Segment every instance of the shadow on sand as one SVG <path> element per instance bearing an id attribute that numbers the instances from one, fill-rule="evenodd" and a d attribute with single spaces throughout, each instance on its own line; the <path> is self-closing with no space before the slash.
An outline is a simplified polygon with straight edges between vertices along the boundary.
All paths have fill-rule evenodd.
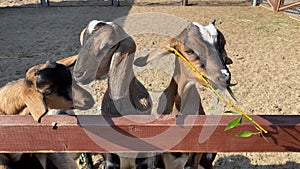
<path id="1" fill-rule="evenodd" d="M 300 168 L 300 164 L 292 161 L 288 161 L 284 164 L 276 165 L 255 165 L 251 164 L 251 160 L 248 157 L 240 155 L 232 155 L 230 156 L 222 157 L 216 160 L 214 168 L 217 169 L 259 169 L 293 169 Z M 283 157 L 282 161 L 285 161 L 284 156 Z"/>

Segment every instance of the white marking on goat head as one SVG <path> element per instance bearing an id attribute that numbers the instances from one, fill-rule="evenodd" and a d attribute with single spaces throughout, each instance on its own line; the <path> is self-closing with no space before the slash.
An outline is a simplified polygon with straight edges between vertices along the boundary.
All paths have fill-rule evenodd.
<path id="1" fill-rule="evenodd" d="M 228 70 L 224 69 L 221 69 L 221 73 L 225 75 L 227 81 L 228 79 L 229 81 L 230 76 L 230 72 L 229 74 Z"/>
<path id="2" fill-rule="evenodd" d="M 95 29 L 96 25 L 99 23 L 103 22 L 104 21 L 93 20 L 91 21 L 90 21 L 87 28 L 89 33 L 91 34 Z"/>
<path id="3" fill-rule="evenodd" d="M 88 84 L 95 79 L 100 78 L 105 75 L 109 75 L 109 86 L 115 86 L 110 89 L 110 96 L 115 100 L 123 97 L 127 95 L 129 83 L 133 80 L 132 63 L 134 58 L 134 54 L 136 50 L 136 45 L 133 39 L 124 31 L 122 27 L 117 24 L 110 22 L 105 23 L 94 21 L 92 21 L 92 25 L 95 24 L 94 27 L 88 24 L 87 29 L 89 29 L 88 27 L 95 29 L 90 36 L 87 30 L 83 37 L 84 41 L 81 49 L 78 55 L 78 58 L 74 68 L 74 79 L 78 82 L 84 85 Z"/>
<path id="4" fill-rule="evenodd" d="M 217 40 L 218 32 L 216 28 L 213 24 L 213 23 L 208 24 L 210 25 L 204 26 L 196 22 L 193 22 L 194 25 L 198 27 L 201 34 L 204 40 L 210 43 L 211 44 L 213 44 L 217 42 Z"/>
<path id="5" fill-rule="evenodd" d="M 85 28 L 81 31 L 80 36 L 80 44 L 83 45 L 83 44 L 93 33 L 104 25 L 110 25 L 113 23 L 111 22 L 107 22 L 95 20 L 93 20 L 89 22 Z"/>

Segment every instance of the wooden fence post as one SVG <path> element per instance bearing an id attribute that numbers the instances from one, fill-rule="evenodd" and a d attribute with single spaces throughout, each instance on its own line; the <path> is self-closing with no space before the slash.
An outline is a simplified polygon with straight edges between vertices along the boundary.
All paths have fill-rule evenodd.
<path id="1" fill-rule="evenodd" d="M 188 0 L 181 0 L 183 6 L 187 6 L 188 4 Z"/>
<path id="2" fill-rule="evenodd" d="M 47 5 L 46 1 L 47 0 L 41 0 L 41 5 L 42 7 L 46 7 L 47 6 L 46 3 Z"/>

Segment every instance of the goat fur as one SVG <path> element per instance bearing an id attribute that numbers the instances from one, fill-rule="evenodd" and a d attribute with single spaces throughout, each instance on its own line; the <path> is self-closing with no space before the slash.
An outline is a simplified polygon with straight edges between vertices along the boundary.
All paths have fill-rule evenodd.
<path id="1" fill-rule="evenodd" d="M 134 75 L 132 66 L 133 64 L 134 54 L 136 50 L 136 45 L 133 39 L 118 25 L 112 22 L 95 21 L 91 21 L 81 33 L 80 37 L 80 41 L 82 45 L 79 54 L 57 61 L 59 63 L 71 65 L 75 63 L 73 73 L 75 81 L 84 85 L 88 84 L 94 80 L 102 77 L 108 74 L 108 89 L 104 97 L 102 105 L 106 105 L 102 109 L 103 114 L 113 115 L 115 114 L 122 115 L 133 112 L 146 114 L 150 114 L 150 110 L 152 102 L 146 89 Z M 121 110 L 118 103 L 123 104 L 126 103 L 120 103 L 125 100 L 128 101 L 133 105 L 131 111 Z M 74 101 L 81 98 L 74 97 Z M 92 22 L 93 27 L 90 26 Z"/>
<path id="2" fill-rule="evenodd" d="M 151 110 L 152 104 L 149 94 L 145 88 L 135 76 L 133 70 L 133 60 L 136 49 L 136 45 L 133 39 L 118 25 L 116 23 L 99 21 L 93 20 L 83 30 L 80 35 L 80 40 L 82 47 L 78 55 L 69 58 L 62 61 L 63 64 L 70 61 L 76 62 L 74 68 L 73 75 L 76 82 L 85 85 L 96 79 L 98 79 L 106 75 L 108 76 L 108 88 L 102 101 L 102 106 L 101 113 L 104 115 L 116 115 L 139 114 L 150 114 Z M 120 161 L 124 161 L 122 157 L 108 153 L 104 155 L 107 161 L 107 167 L 113 163 L 121 168 L 129 168 L 122 162 L 120 165 Z M 80 98 L 74 97 L 74 103 Z M 135 159 L 133 157 L 133 164 Z"/>
<path id="3" fill-rule="evenodd" d="M 31 114 L 36 121 L 40 121 L 41 117 L 50 109 L 73 109 L 73 104 L 71 96 L 71 74 L 67 68 L 64 69 L 64 66 L 59 64 L 47 62 L 47 63 L 34 66 L 29 69 L 26 74 L 26 78 L 20 79 L 16 81 L 9 83 L 0 89 L 0 96 L 1 100 L 0 105 L 0 114 L 7 115 L 27 115 Z M 57 82 L 55 82 L 50 79 L 43 79 L 50 71 L 56 71 L 52 73 L 59 73 L 60 68 L 65 71 L 63 75 L 54 75 L 59 77 L 51 78 Z M 38 73 L 46 70 L 45 75 L 38 75 Z M 53 84 L 60 81 L 61 84 Z M 43 82 L 42 86 L 37 84 Z M 52 69 L 51 66 L 55 66 Z M 52 92 L 50 93 L 45 93 L 46 92 Z M 66 82 L 69 81 L 69 84 Z"/>
<path id="4" fill-rule="evenodd" d="M 226 42 L 222 33 L 217 28 L 216 30 L 213 20 L 208 26 L 203 26 L 197 23 L 191 23 L 177 36 L 163 43 L 160 47 L 149 53 L 146 57 L 139 58 L 134 62 L 138 66 L 144 66 L 153 59 L 163 57 L 172 53 L 169 49 L 169 47 L 175 48 L 179 52 L 195 66 L 208 80 L 216 89 L 223 90 L 228 87 L 230 80 L 230 73 L 226 65 L 232 63 L 232 60 L 228 57 L 224 47 Z M 205 114 L 201 103 L 201 99 L 196 87 L 197 82 L 204 86 L 207 85 L 198 78 L 193 71 L 189 68 L 185 62 L 180 59 L 174 54 L 175 60 L 175 68 L 173 78 L 164 92 L 160 99 L 166 101 L 160 101 L 158 107 L 158 112 L 164 114 L 182 114 L 186 115 L 193 114 Z M 198 168 L 199 163 L 207 168 L 212 168 L 212 164 L 215 154 L 207 155 L 211 153 L 199 153 L 163 153 L 161 156 L 165 169 Z M 208 157 L 212 157 L 212 159 L 208 159 Z"/>
<path id="5" fill-rule="evenodd" d="M 27 71 L 25 78 L 9 83 L 0 89 L 0 115 L 27 115 L 31 114 L 36 121 L 40 121 L 43 116 L 47 113 L 48 109 L 72 109 L 73 105 L 71 95 L 71 85 L 72 81 L 69 69 L 64 66 L 63 65 L 51 62 L 47 62 L 47 63 L 34 66 Z M 40 154 L 35 153 L 31 155 L 37 158 L 42 168 L 46 169 L 46 163 L 48 159 L 59 169 L 75 169 L 76 167 L 73 159 L 68 154 L 62 153 Z M 12 153 L 10 154 L 0 154 L 0 169 L 8 169 L 25 168 L 22 162 L 23 153 Z M 32 158 L 24 160 L 32 160 Z"/>

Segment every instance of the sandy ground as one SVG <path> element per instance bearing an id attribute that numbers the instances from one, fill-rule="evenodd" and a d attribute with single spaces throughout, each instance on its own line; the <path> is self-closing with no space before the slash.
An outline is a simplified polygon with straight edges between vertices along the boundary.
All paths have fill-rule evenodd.
<path id="1" fill-rule="evenodd" d="M 39 8 L 36 0 L 10 1 L 0 0 L 0 82 L 1 86 L 13 80 L 23 77 L 26 70 L 33 65 L 50 60 L 55 60 L 76 54 L 79 49 L 79 35 L 83 27 L 92 19 L 111 21 L 121 17 L 125 19 L 123 23 L 128 32 L 134 28 L 138 30 L 145 25 L 151 27 L 151 20 L 136 24 L 131 21 L 129 25 L 126 19 L 135 14 L 149 12 L 168 14 L 177 18 L 206 24 L 213 18 L 217 20 L 217 26 L 223 33 L 227 41 L 226 51 L 235 63 L 229 66 L 232 75 L 232 83 L 239 83 L 233 89 L 236 96 L 239 100 L 242 109 L 251 114 L 282 114 L 287 115 L 300 113 L 300 22 L 291 19 L 281 13 L 275 14 L 268 10 L 257 7 L 252 7 L 250 2 L 230 0 L 222 5 L 206 1 L 190 3 L 195 5 L 181 7 L 179 1 L 166 1 L 159 3 L 152 1 L 139 1 L 138 5 L 125 4 L 120 7 L 111 7 L 109 2 L 82 1 L 78 2 L 70 1 L 65 3 L 55 0 L 51 5 L 56 7 Z M 300 168 L 300 153 L 219 153 L 215 162 L 215 168 L 243 168 L 271 169 Z M 134 36 L 140 52 L 148 51 L 161 43 L 168 36 L 152 33 L 143 32 Z M 142 74 L 139 78 L 144 78 L 143 82 L 147 85 L 151 83 L 153 90 L 165 85 L 159 75 L 155 76 L 157 81 L 147 80 L 147 77 L 152 78 L 152 74 Z M 172 33 L 177 34 L 181 28 L 179 23 L 166 20 L 167 26 L 174 28 Z M 235 2 L 240 2 L 242 6 L 235 6 Z M 6 8 L 14 5 L 18 6 L 13 8 Z M 209 6 L 203 6 L 209 2 Z"/>

